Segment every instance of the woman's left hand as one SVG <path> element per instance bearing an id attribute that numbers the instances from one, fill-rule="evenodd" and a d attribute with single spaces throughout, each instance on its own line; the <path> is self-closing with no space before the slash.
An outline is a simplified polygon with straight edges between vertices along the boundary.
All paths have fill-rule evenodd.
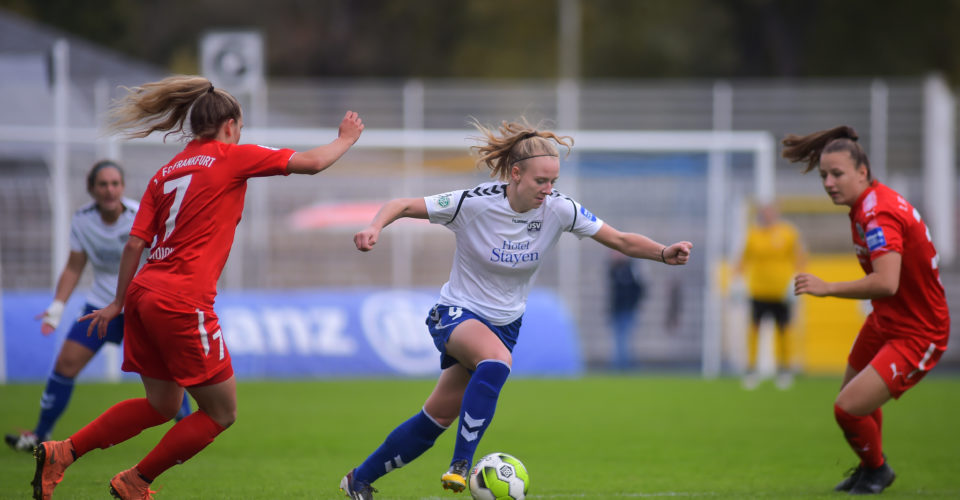
<path id="1" fill-rule="evenodd" d="M 814 275 L 807 273 L 800 273 L 795 277 L 794 290 L 794 295 L 808 294 L 813 296 L 822 297 L 828 295 L 829 290 L 828 284 Z"/>
<path id="2" fill-rule="evenodd" d="M 96 328 L 98 338 L 102 339 L 106 336 L 108 324 L 119 315 L 122 309 L 116 302 L 113 302 L 102 309 L 96 310 L 79 318 L 80 322 L 92 319 L 91 323 L 87 331 L 88 338 Z"/>

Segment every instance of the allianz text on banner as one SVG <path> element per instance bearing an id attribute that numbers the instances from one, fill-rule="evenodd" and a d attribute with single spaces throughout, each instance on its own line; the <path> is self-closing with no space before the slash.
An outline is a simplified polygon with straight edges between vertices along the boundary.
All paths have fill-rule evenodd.
<path id="1" fill-rule="evenodd" d="M 436 299 L 435 290 L 350 289 L 299 290 L 227 292 L 219 294 L 215 308 L 237 376 L 241 378 L 314 378 L 392 376 L 433 377 L 439 372 L 439 355 L 423 322 Z M 514 357 L 513 375 L 574 376 L 582 373 L 583 365 L 574 325 L 558 297 L 544 288 L 531 291 Z M 5 353 L 9 381 L 41 381 L 46 379 L 63 338 L 83 306 L 82 299 L 69 301 L 60 329 L 50 337 L 41 336 L 35 315 L 46 307 L 50 299 L 50 292 L 4 292 Z M 81 375 L 82 379 L 104 379 L 117 366 L 109 366 L 98 355 Z"/>

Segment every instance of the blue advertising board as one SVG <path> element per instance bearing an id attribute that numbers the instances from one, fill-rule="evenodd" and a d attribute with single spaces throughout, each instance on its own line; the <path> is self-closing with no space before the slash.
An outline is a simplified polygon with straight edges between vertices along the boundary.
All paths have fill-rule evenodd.
<path id="1" fill-rule="evenodd" d="M 220 293 L 215 307 L 236 375 L 246 379 L 367 377 L 432 377 L 439 373 L 439 355 L 426 328 L 425 319 L 436 298 L 435 290 L 355 289 L 313 289 L 230 292 Z M 583 365 L 574 325 L 561 301 L 550 290 L 534 289 L 530 294 L 518 343 L 513 354 L 513 376 L 573 376 L 582 373 Z M 35 316 L 46 307 L 51 297 L 49 292 L 7 292 L 3 293 L 4 351 L 7 381 L 41 381 L 46 379 L 64 337 L 83 306 L 82 299 L 70 299 L 59 330 L 47 338 L 40 334 L 40 325 Z M 98 355 L 81 375 L 81 379 L 108 379 L 117 377 L 121 355 L 108 356 Z M 124 374 L 123 378 L 135 379 L 135 375 Z"/>

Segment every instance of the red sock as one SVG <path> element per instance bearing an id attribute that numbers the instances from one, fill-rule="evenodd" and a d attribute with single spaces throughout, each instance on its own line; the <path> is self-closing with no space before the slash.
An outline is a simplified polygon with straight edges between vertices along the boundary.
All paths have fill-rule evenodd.
<path id="1" fill-rule="evenodd" d="M 874 412 L 870 414 L 876 424 L 878 437 L 877 438 L 878 447 L 882 449 L 882 430 L 883 414 L 881 408 L 877 408 Z"/>
<path id="2" fill-rule="evenodd" d="M 865 416 L 859 416 L 851 415 L 835 404 L 834 408 L 836 420 L 843 431 L 845 437 L 851 447 L 860 458 L 863 465 L 872 469 L 879 467 L 884 463 L 881 447 L 881 434 L 875 416 L 876 412 Z"/>
<path id="3" fill-rule="evenodd" d="M 114 405 L 98 417 L 70 437 L 74 447 L 74 451 L 77 458 L 89 451 L 96 448 L 104 449 L 111 446 L 125 441 L 137 435 L 143 430 L 163 423 L 169 420 L 154 409 L 146 398 L 139 398 L 122 401 Z"/>
<path id="4" fill-rule="evenodd" d="M 878 430 L 878 432 L 882 434 L 882 426 L 883 418 L 882 409 L 878 408 L 872 413 L 870 415 L 875 422 Z"/>
<path id="5" fill-rule="evenodd" d="M 202 410 L 198 410 L 180 421 L 168 431 L 157 445 L 136 467 L 140 474 L 151 481 L 172 466 L 185 462 L 212 442 L 225 428 L 219 425 Z"/>

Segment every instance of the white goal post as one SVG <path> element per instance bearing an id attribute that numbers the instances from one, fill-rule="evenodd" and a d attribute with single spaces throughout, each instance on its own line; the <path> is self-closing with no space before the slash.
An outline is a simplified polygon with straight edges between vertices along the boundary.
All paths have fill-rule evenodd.
<path id="1" fill-rule="evenodd" d="M 775 171 L 775 140 L 768 131 L 680 131 L 558 130 L 558 134 L 574 136 L 576 151 L 637 153 L 678 152 L 708 153 L 705 248 L 696 248 L 694 256 L 705 261 L 702 356 L 701 369 L 704 377 L 715 377 L 721 373 L 723 352 L 722 291 L 717 281 L 723 257 L 723 234 L 728 222 L 724 216 L 724 202 L 729 193 L 726 153 L 747 153 L 753 156 L 754 198 L 762 202 L 774 199 Z M 162 133 L 146 138 L 120 143 L 116 137 L 105 137 L 100 129 L 92 128 L 19 127 L 0 127 L 0 141 L 53 144 L 55 151 L 71 144 L 95 144 L 110 157 L 120 160 L 122 148 L 163 143 Z M 368 129 L 354 148 L 359 149 L 386 149 L 407 151 L 460 150 L 475 144 L 466 130 Z M 244 142 L 294 147 L 312 147 L 324 138 L 335 137 L 338 130 L 331 128 L 251 128 L 244 129 Z M 55 259 L 66 254 L 69 213 L 67 206 L 54 206 L 54 221 L 52 239 Z M 579 288 L 577 273 L 564 273 L 560 278 L 559 288 L 575 320 L 579 318 L 576 299 L 571 294 Z M 65 199 L 66 179 L 67 165 L 51 165 L 51 199 Z M 568 245 L 558 255 L 562 267 L 571 268 L 579 263 L 579 245 Z M 577 192 L 577 173 L 567 172 L 564 191 L 574 196 Z M 66 162 L 66 155 L 52 155 L 52 162 Z M 4 334 L 0 325 L 0 340 Z M 254 189 L 250 196 L 257 196 Z"/>

